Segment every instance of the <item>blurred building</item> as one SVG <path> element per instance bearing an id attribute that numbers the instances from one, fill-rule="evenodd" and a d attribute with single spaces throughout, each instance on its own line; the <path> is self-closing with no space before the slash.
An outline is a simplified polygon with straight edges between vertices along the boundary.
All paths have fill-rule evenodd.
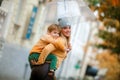
<path id="1" fill-rule="evenodd" d="M 6 27 L 5 26 L 6 21 L 8 12 L 9 11 L 5 8 L 1 7 L 2 6 L 3 6 L 8 8 L 6 4 L 9 4 L 9 2 L 5 0 L 4 1 L 2 0 L 0 1 L 0 37 L 2 37 L 3 38 L 5 34 L 4 35 Z"/>
<path id="2" fill-rule="evenodd" d="M 0 36 L 4 38 L 7 42 L 12 43 L 18 44 L 21 45 L 28 47 L 30 47 L 38 40 L 40 36 L 44 31 L 42 28 L 44 28 L 43 25 L 42 20 L 44 20 L 45 14 L 44 16 L 45 8 L 45 4 L 50 1 L 53 1 L 51 0 L 33 0 L 35 1 L 31 0 L 3 0 L 2 2 L 1 0 L 0 15 Z M 30 34 L 27 34 L 30 36 L 29 40 L 26 36 L 28 31 L 30 31 Z M 34 22 L 29 22 L 32 20 L 31 17 L 34 17 Z M 37 9 L 35 13 L 33 8 Z M 32 25 L 32 26 L 29 25 L 33 24 Z"/>

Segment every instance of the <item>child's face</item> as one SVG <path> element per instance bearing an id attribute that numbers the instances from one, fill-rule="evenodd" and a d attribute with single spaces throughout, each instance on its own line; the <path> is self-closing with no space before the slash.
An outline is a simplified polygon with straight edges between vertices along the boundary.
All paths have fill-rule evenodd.
<path id="1" fill-rule="evenodd" d="M 54 30 L 50 32 L 50 35 L 54 38 L 58 38 L 59 36 L 59 31 L 55 30 Z"/>

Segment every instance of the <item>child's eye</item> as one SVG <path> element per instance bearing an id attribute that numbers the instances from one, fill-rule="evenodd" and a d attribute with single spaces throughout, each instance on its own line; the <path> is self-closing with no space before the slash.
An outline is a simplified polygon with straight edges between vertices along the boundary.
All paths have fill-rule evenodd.
<path id="1" fill-rule="evenodd" d="M 60 34 L 58 32 L 54 32 L 56 34 Z"/>

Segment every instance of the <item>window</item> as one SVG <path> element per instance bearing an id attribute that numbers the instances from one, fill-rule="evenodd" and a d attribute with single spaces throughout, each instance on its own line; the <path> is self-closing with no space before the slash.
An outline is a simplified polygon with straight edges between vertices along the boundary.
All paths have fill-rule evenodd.
<path id="1" fill-rule="evenodd" d="M 0 0 L 0 7 L 1 5 L 3 0 Z"/>

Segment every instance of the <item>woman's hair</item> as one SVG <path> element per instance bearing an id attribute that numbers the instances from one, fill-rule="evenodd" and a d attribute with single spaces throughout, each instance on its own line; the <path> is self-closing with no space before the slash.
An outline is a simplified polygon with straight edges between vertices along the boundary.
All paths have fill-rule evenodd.
<path id="1" fill-rule="evenodd" d="M 67 43 L 66 44 L 67 47 L 70 42 L 70 37 L 65 37 L 62 32 L 60 32 L 60 36 L 65 40 L 66 40 Z M 63 29 L 62 27 L 61 30 Z"/>
<path id="2" fill-rule="evenodd" d="M 64 18 L 59 18 L 58 21 L 59 25 L 61 28 L 62 29 L 66 27 L 67 26 L 71 27 L 70 23 L 68 22 L 70 22 L 68 17 L 62 17 Z M 60 33 L 61 37 L 65 38 L 68 43 L 70 42 L 70 37 L 66 38 L 68 37 L 65 37 L 61 32 L 61 35 Z"/>
<path id="3" fill-rule="evenodd" d="M 56 24 L 53 24 L 49 26 L 47 31 L 49 32 L 53 32 L 51 31 L 56 30 L 60 32 L 61 30 L 60 26 Z"/>

